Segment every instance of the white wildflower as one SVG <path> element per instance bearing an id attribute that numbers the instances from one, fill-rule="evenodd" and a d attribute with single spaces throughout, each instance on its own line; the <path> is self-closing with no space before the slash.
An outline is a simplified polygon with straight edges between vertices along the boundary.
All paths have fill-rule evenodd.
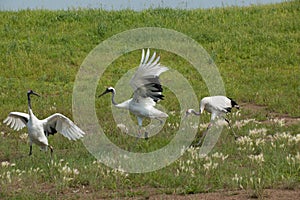
<path id="1" fill-rule="evenodd" d="M 187 165 L 193 164 L 192 163 L 192 161 L 190 160 L 188 160 L 186 161 Z"/>
<path id="2" fill-rule="evenodd" d="M 274 149 L 276 146 L 277 145 L 273 142 L 271 142 L 271 145 Z"/>
<path id="3" fill-rule="evenodd" d="M 247 145 L 252 146 L 253 144 L 253 143 L 252 139 L 248 136 L 241 136 L 243 137 L 239 137 L 236 141 L 237 144 L 242 146 Z"/>
<path id="4" fill-rule="evenodd" d="M 180 151 L 181 155 L 185 154 L 183 153 L 188 149 L 184 146 L 183 145 Z"/>
<path id="5" fill-rule="evenodd" d="M 49 110 L 52 111 L 56 111 L 56 107 L 52 105 L 53 106 L 50 106 Z"/>
<path id="6" fill-rule="evenodd" d="M 206 163 L 203 165 L 204 169 L 208 171 L 208 169 L 209 171 L 212 165 L 212 161 L 210 159 L 210 161 Z"/>
<path id="7" fill-rule="evenodd" d="M 73 180 L 73 178 L 64 176 L 63 179 L 64 182 L 68 182 Z"/>
<path id="8" fill-rule="evenodd" d="M 12 172 L 8 171 L 5 173 L 7 174 L 6 177 L 9 183 L 11 183 L 11 173 Z"/>
<path id="9" fill-rule="evenodd" d="M 282 127 L 285 125 L 285 120 L 283 117 L 282 119 L 278 118 L 273 118 L 275 119 L 271 119 L 270 121 L 278 124 Z"/>
<path id="10" fill-rule="evenodd" d="M 238 151 L 242 151 L 246 150 L 246 147 L 238 147 L 237 149 Z"/>
<path id="11" fill-rule="evenodd" d="M 238 177 L 238 175 L 236 173 L 235 176 L 231 179 L 234 181 L 238 183 L 239 182 L 244 178 L 242 177 Z"/>
<path id="12" fill-rule="evenodd" d="M 213 163 L 211 159 L 207 162 L 208 163 L 203 164 L 204 169 L 207 171 L 215 169 L 218 167 L 218 163 Z"/>
<path id="13" fill-rule="evenodd" d="M 24 133 L 19 136 L 21 140 L 27 141 L 28 135 L 27 133 Z"/>
<path id="14" fill-rule="evenodd" d="M 2 167 L 6 167 L 10 166 L 10 163 L 7 161 L 2 161 L 1 164 Z"/>
<path id="15" fill-rule="evenodd" d="M 274 140 L 283 140 L 288 139 L 292 137 L 289 133 L 285 132 L 281 133 L 276 133 L 273 137 Z"/>
<path id="16" fill-rule="evenodd" d="M 265 139 L 262 138 L 258 138 L 254 141 L 256 146 L 264 145 L 265 143 Z"/>
<path id="17" fill-rule="evenodd" d="M 236 184 L 238 184 L 241 189 L 245 189 L 244 188 L 241 183 L 243 179 L 243 177 L 242 176 L 238 176 L 236 173 L 235 175 L 232 179 L 232 181 L 236 182 Z"/>
<path id="18" fill-rule="evenodd" d="M 249 130 L 249 135 L 251 136 L 255 136 L 253 137 L 258 136 L 265 136 L 267 132 L 267 129 L 266 128 L 256 129 L 256 128 L 252 130 Z"/>
<path id="19" fill-rule="evenodd" d="M 300 140 L 300 134 L 299 134 L 292 136 L 292 134 L 290 138 L 289 136 L 288 143 L 290 144 L 294 143 L 298 143 Z"/>
<path id="20" fill-rule="evenodd" d="M 170 111 L 169 114 L 173 116 L 177 115 L 176 114 L 176 111 Z"/>
<path id="21" fill-rule="evenodd" d="M 200 126 L 199 127 L 202 129 L 206 129 L 208 127 L 209 123 L 202 123 L 198 125 Z"/>
<path id="22" fill-rule="evenodd" d="M 79 174 L 79 170 L 77 169 L 73 169 L 73 174 L 78 175 Z"/>
<path id="23" fill-rule="evenodd" d="M 247 119 L 243 120 L 237 121 L 232 125 L 239 128 L 240 128 L 246 125 L 247 125 L 247 124 L 252 122 L 253 123 L 260 124 L 260 122 L 259 122 L 254 119 Z"/>
<path id="24" fill-rule="evenodd" d="M 264 157 L 262 153 L 258 155 L 249 155 L 248 158 L 251 158 L 249 159 L 253 162 L 259 163 L 257 164 L 262 164 L 264 161 Z"/>
<path id="25" fill-rule="evenodd" d="M 223 161 L 228 158 L 228 155 L 223 155 L 222 151 L 221 153 L 217 152 L 213 154 L 212 153 L 212 158 L 217 158 L 222 160 Z"/>
<path id="26" fill-rule="evenodd" d="M 237 117 L 241 116 L 240 110 L 237 111 L 231 114 L 234 116 L 238 116 Z"/>
<path id="27" fill-rule="evenodd" d="M 128 135 L 129 131 L 129 130 L 124 124 L 120 123 L 121 124 L 117 124 L 117 126 L 123 133 L 127 133 Z"/>
<path id="28" fill-rule="evenodd" d="M 200 154 L 199 153 L 199 158 L 202 158 L 200 159 L 205 158 L 207 157 L 207 154 L 202 154 L 204 153 Z"/>

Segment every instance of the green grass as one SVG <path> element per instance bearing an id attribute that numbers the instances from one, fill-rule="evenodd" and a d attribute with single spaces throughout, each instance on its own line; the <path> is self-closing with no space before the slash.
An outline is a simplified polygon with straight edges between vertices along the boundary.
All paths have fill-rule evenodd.
<path id="1" fill-rule="evenodd" d="M 40 152 L 37 146 L 33 146 L 33 156 L 28 157 L 29 146 L 26 139 L 21 139 L 20 135 L 27 132 L 26 128 L 18 133 L 1 123 L 0 148 L 0 162 L 7 161 L 15 166 L 0 166 L 0 199 L 81 198 L 84 192 L 92 198 L 106 197 L 111 198 L 139 196 L 147 197 L 154 193 L 185 194 L 214 191 L 244 189 L 248 191 L 250 196 L 262 197 L 265 188 L 282 188 L 298 189 L 300 184 L 299 133 L 300 129 L 299 122 L 283 126 L 278 123 L 270 122 L 270 116 L 281 116 L 300 117 L 300 91 L 300 48 L 300 5 L 299 0 L 281 4 L 238 8 L 238 7 L 188 11 L 168 9 L 158 9 L 135 12 L 130 10 L 118 11 L 88 10 L 51 11 L 41 10 L 36 11 L 0 12 L 0 85 L 0 120 L 4 119 L 10 111 L 27 112 L 26 90 L 30 88 L 41 94 L 42 98 L 34 98 L 32 103 L 35 114 L 41 119 L 55 112 L 59 112 L 72 118 L 72 98 L 73 86 L 78 69 L 88 53 L 102 41 L 120 32 L 141 27 L 160 27 L 172 29 L 184 33 L 201 44 L 213 58 L 222 76 L 227 94 L 241 104 L 252 104 L 266 106 L 264 111 L 242 109 L 239 115 L 231 116 L 233 123 L 252 118 L 256 120 L 239 127 L 233 126 L 239 137 L 249 136 L 249 143 L 241 144 L 233 139 L 230 130 L 225 128 L 216 146 L 207 158 L 198 158 L 195 154 L 197 150 L 191 149 L 174 163 L 160 170 L 143 174 L 127 174 L 111 169 L 100 163 L 89 153 L 81 142 L 71 142 L 59 135 L 49 138 L 49 143 L 55 147 L 54 162 L 50 164 L 49 153 Z M 162 131 L 147 141 L 140 141 L 132 150 L 136 152 L 150 152 L 168 144 L 178 129 L 172 125 L 180 122 L 178 103 L 174 94 L 166 88 L 165 93 L 166 99 L 160 103 L 169 111 L 175 111 L 175 115 L 171 115 Z M 104 97 L 95 101 L 99 122 L 113 142 L 124 149 L 130 148 L 136 139 L 120 132 L 112 117 L 109 97 Z M 192 70 L 186 70 L 191 65 L 182 58 L 165 51 L 157 50 L 161 56 L 161 63 L 177 70 L 185 76 L 197 93 L 198 99 L 209 94 L 205 84 L 200 76 Z M 119 57 L 105 72 L 98 85 L 97 94 L 103 91 L 105 86 L 116 84 L 120 77 L 130 69 L 137 66 L 140 58 L 140 50 Z M 258 163 L 249 159 L 249 155 L 263 155 L 264 162 Z M 265 134 L 251 135 L 248 131 L 263 128 L 267 130 Z M 200 119 L 201 123 L 208 122 L 210 116 L 206 115 Z M 216 151 L 228 157 L 223 160 L 217 156 Z M 288 133 L 287 138 L 278 137 L 277 133 L 282 136 L 284 132 Z M 260 138 L 264 140 L 264 144 L 256 144 Z M 198 135 L 204 130 L 199 128 Z"/>

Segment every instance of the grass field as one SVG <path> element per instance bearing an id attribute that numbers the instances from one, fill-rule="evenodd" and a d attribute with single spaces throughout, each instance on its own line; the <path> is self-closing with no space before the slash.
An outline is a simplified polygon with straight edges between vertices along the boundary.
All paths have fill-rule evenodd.
<path id="1" fill-rule="evenodd" d="M 280 4 L 239 8 L 238 7 L 188 11 L 167 9 L 158 9 L 135 12 L 130 10 L 118 11 L 87 10 L 51 11 L 46 10 L 10 12 L 0 12 L 0 86 L 0 131 L 0 199 L 79 199 L 85 196 L 92 199 L 109 198 L 146 198 L 159 194 L 183 195 L 219 191 L 245 191 L 249 197 L 265 198 L 265 189 L 289 189 L 299 191 L 300 183 L 300 42 L 300 0 Z M 174 163 L 160 170 L 141 174 L 130 174 L 120 170 L 112 169 L 97 161 L 86 149 L 80 141 L 70 142 L 60 134 L 48 139 L 55 149 L 53 162 L 50 162 L 50 155 L 33 146 L 33 156 L 28 156 L 29 147 L 25 128 L 17 133 L 2 123 L 10 111 L 27 112 L 26 91 L 31 88 L 43 96 L 32 100 L 34 113 L 40 118 L 44 118 L 56 112 L 62 113 L 72 119 L 72 98 L 73 86 L 78 69 L 89 52 L 101 42 L 120 32 L 141 27 L 159 27 L 171 29 L 181 32 L 192 38 L 204 47 L 214 60 L 223 79 L 227 95 L 235 99 L 241 106 L 241 110 L 233 113 L 230 117 L 235 131 L 239 136 L 237 140 L 233 138 L 230 129 L 224 128 L 221 136 L 212 152 L 204 158 L 199 156 L 199 148 L 190 148 Z M 133 150 L 137 152 L 148 152 L 161 148 L 172 140 L 178 128 L 180 109 L 173 93 L 166 88 L 165 93 L 166 98 L 161 103 L 170 115 L 162 131 L 147 141 L 141 140 Z M 99 121 L 109 138 L 120 147 L 128 150 L 136 139 L 121 132 L 117 127 L 111 114 L 110 100 L 108 96 L 96 100 L 95 104 Z M 197 93 L 198 99 L 209 94 L 205 84 L 201 77 L 192 70 L 187 70 L 191 65 L 182 58 L 162 50 L 157 50 L 161 57 L 161 63 L 183 74 Z M 120 77 L 130 69 L 138 65 L 140 58 L 140 51 L 134 51 L 119 58 L 107 70 L 99 82 L 97 89 L 97 95 L 107 86 L 116 84 Z M 209 115 L 204 115 L 200 120 L 198 135 L 200 136 L 209 120 Z"/>

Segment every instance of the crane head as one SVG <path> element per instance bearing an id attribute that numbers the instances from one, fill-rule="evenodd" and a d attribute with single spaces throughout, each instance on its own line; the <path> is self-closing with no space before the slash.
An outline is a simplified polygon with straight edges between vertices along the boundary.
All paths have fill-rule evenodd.
<path id="1" fill-rule="evenodd" d="M 32 90 L 28 90 L 27 94 L 28 96 L 32 94 L 38 96 L 39 97 L 41 96 Z"/>
<path id="2" fill-rule="evenodd" d="M 98 96 L 99 97 L 100 97 L 108 93 L 110 93 L 110 92 L 115 94 L 115 89 L 112 87 L 108 87 L 103 93 Z"/>
<path id="3" fill-rule="evenodd" d="M 187 115 L 185 115 L 186 117 L 191 114 L 193 109 L 188 109 L 185 114 Z"/>

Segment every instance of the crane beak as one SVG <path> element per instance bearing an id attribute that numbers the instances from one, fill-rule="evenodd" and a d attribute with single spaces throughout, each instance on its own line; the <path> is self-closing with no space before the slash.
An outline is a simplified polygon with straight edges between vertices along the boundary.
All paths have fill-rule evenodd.
<path id="1" fill-rule="evenodd" d="M 185 112 L 185 117 L 188 117 L 190 114 L 188 110 Z"/>
<path id="2" fill-rule="evenodd" d="M 34 92 L 31 93 L 37 96 L 40 97 L 40 95 Z"/>
<path id="3" fill-rule="evenodd" d="M 110 92 L 108 91 L 110 90 L 105 90 L 103 93 L 98 96 L 98 98 Z"/>

